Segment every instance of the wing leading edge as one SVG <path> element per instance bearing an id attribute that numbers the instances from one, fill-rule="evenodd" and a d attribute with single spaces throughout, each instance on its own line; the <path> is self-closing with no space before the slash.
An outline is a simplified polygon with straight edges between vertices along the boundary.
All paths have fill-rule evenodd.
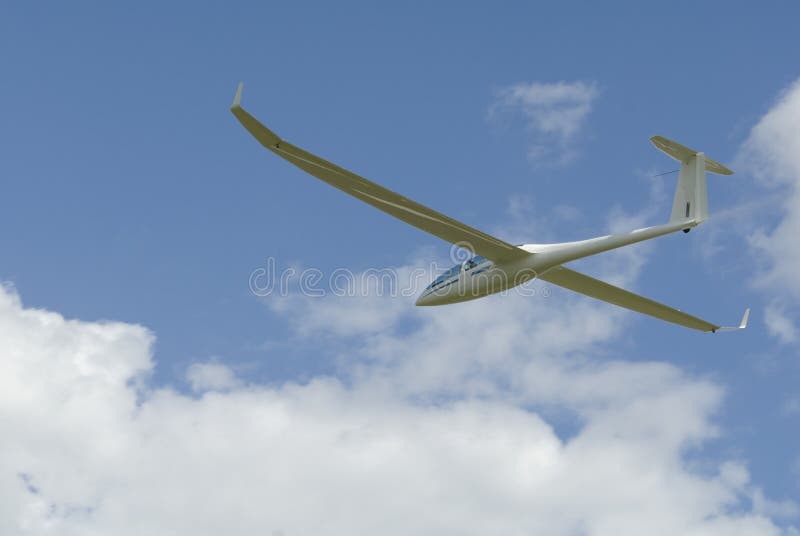
<path id="1" fill-rule="evenodd" d="M 504 262 L 527 257 L 530 253 L 418 203 L 308 152 L 282 139 L 266 127 L 241 107 L 242 84 L 240 83 L 231 110 L 243 126 L 267 149 L 319 179 L 368 204 L 420 229 L 496 262 Z"/>
<path id="2" fill-rule="evenodd" d="M 749 314 L 749 308 L 745 313 L 739 326 L 732 328 L 719 326 L 671 307 L 569 269 L 563 266 L 559 266 L 539 275 L 539 279 L 600 300 L 672 323 L 705 332 L 727 331 L 734 329 L 742 329 L 746 327 Z"/>

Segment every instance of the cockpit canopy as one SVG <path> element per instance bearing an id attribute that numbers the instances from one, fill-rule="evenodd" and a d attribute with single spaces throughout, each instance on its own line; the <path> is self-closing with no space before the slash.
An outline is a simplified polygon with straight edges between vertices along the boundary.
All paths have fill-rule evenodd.
<path id="1" fill-rule="evenodd" d="M 440 286 L 444 283 L 458 277 L 463 268 L 466 273 L 478 266 L 483 265 L 491 261 L 480 256 L 476 256 L 453 266 L 434 280 L 426 289 L 434 289 Z"/>

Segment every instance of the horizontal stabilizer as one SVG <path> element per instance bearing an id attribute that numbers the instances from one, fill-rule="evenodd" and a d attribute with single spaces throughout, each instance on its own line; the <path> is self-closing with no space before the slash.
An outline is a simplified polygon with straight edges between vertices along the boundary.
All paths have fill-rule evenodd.
<path id="1" fill-rule="evenodd" d="M 685 146 L 672 140 L 659 136 L 653 136 L 650 139 L 654 146 L 679 162 L 684 163 L 688 162 L 690 158 L 700 153 L 700 152 Z M 727 175 L 733 174 L 733 171 L 721 164 L 705 156 L 705 170 L 716 174 Z"/>

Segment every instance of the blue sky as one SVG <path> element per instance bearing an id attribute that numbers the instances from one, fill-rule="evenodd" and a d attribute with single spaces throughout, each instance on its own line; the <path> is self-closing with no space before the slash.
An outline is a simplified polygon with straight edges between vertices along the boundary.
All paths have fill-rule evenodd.
<path id="1" fill-rule="evenodd" d="M 347 409 L 385 384 L 396 398 L 384 407 L 388 434 L 406 429 L 397 415 L 447 403 L 497 402 L 548 424 L 565 447 L 590 433 L 604 399 L 555 397 L 537 382 L 500 390 L 535 362 L 611 383 L 598 371 L 608 367 L 659 379 L 666 394 L 709 387 L 710 398 L 674 411 L 684 425 L 698 417 L 706 432 L 689 432 L 671 454 L 679 471 L 738 483 L 740 502 L 721 502 L 723 510 L 760 517 L 787 531 L 798 524 L 796 499 L 800 496 L 800 407 L 796 281 L 792 238 L 800 203 L 794 203 L 800 168 L 789 150 L 800 136 L 794 125 L 798 9 L 794 4 L 726 2 L 505 4 L 453 3 L 393 6 L 368 3 L 111 5 L 102 3 L 12 4 L 0 7 L 0 130 L 2 193 L 0 197 L 0 277 L 28 310 L 50 310 L 88 326 L 143 325 L 154 343 L 130 362 L 105 349 L 108 362 L 123 360 L 131 370 L 119 390 L 143 373 L 138 396 L 154 405 L 164 397 L 203 402 L 210 393 L 229 401 L 259 388 L 280 394 L 322 381 L 339 381 Z M 738 172 L 731 177 L 709 176 L 711 220 L 694 231 L 580 265 L 595 275 L 622 274 L 627 287 L 714 321 L 735 323 L 746 305 L 752 307 L 751 327 L 741 334 L 702 335 L 556 292 L 546 300 L 496 297 L 464 306 L 409 313 L 414 299 L 258 298 L 248 290 L 248 277 L 271 257 L 282 267 L 409 269 L 448 256 L 449 246 L 319 183 L 258 147 L 227 110 L 241 79 L 246 108 L 290 141 L 482 230 L 531 242 L 566 241 L 601 234 L 622 223 L 655 224 L 667 219 L 676 175 L 652 176 L 675 168 L 674 163 L 649 145 L 648 137 L 658 133 L 704 151 Z M 518 101 L 503 101 L 510 88 L 559 85 L 590 88 L 585 107 L 569 136 L 540 128 Z M 3 464 L 13 474 L 61 474 L 43 453 L 39 473 Z M 542 328 L 545 308 L 559 319 L 536 339 L 524 338 Z M 441 364 L 416 376 L 405 369 L 415 362 Z M 444 348 L 459 348 L 470 367 L 460 368 Z M 442 352 L 432 352 L 431 325 L 440 329 Z M 42 371 L 59 357 L 41 348 Z M 573 392 L 568 374 L 554 383 Z M 481 316 L 487 317 L 487 333 L 480 337 Z M 587 532 L 602 533 L 586 516 Z M 515 323 L 506 334 L 499 319 Z"/>

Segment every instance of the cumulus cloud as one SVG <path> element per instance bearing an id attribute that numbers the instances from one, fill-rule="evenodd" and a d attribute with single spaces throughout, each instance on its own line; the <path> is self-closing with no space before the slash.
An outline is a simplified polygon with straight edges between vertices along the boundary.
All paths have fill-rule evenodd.
<path id="1" fill-rule="evenodd" d="M 780 192 L 782 199 L 777 223 L 772 228 L 762 229 L 751 236 L 750 243 L 756 255 L 764 259 L 766 265 L 759 278 L 760 286 L 783 293 L 789 292 L 796 297 L 800 296 L 800 250 L 797 246 L 797 238 L 800 234 L 800 81 L 797 81 L 783 92 L 771 108 L 752 129 L 740 152 L 739 159 L 740 165 L 759 179 L 762 185 Z"/>
<path id="2" fill-rule="evenodd" d="M 596 84 L 581 81 L 569 82 L 562 81 L 554 83 L 533 82 L 529 83 L 520 83 L 498 90 L 495 99 L 489 110 L 489 118 L 496 121 L 502 116 L 521 113 L 526 123 L 527 130 L 531 138 L 528 150 L 528 158 L 534 162 L 548 162 L 552 164 L 567 164 L 577 156 L 574 143 L 586 119 L 599 92 Z"/>
<path id="3" fill-rule="evenodd" d="M 385 321 L 404 335 L 366 331 L 340 377 L 317 377 L 304 384 L 261 385 L 237 382 L 233 374 L 210 362 L 189 367 L 201 396 L 188 396 L 171 387 L 152 388 L 143 380 L 155 365 L 150 352 L 154 335 L 139 326 L 66 320 L 56 313 L 23 307 L 15 291 L 2 287 L 0 297 L 0 431 L 0 534 L 367 534 L 720 534 L 780 535 L 771 514 L 792 515 L 792 502 L 771 502 L 761 494 L 753 509 L 754 486 L 741 462 L 718 462 L 713 470 L 699 474 L 687 469 L 686 455 L 700 456 L 700 447 L 717 433 L 714 416 L 722 400 L 722 388 L 664 363 L 594 360 L 584 353 L 616 334 L 618 321 L 597 305 L 582 300 L 565 307 L 509 297 L 509 308 L 452 307 L 446 314 L 397 312 Z M 582 424 L 567 438 L 536 407 L 556 406 L 575 413 Z M 340 319 L 322 315 L 316 327 L 334 337 L 341 331 Z M 286 302 L 282 312 L 292 322 L 302 322 L 301 302 Z M 341 315 L 347 315 L 350 301 L 337 301 Z"/>

